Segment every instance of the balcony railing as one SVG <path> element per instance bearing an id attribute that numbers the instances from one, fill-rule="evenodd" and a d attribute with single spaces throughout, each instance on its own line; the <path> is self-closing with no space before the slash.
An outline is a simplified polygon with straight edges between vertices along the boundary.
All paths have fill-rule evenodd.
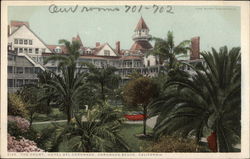
<path id="1" fill-rule="evenodd" d="M 143 40 L 148 39 L 152 38 L 152 36 L 150 35 L 140 35 L 136 34 L 132 36 L 132 39 L 134 40 L 141 39 L 145 39 Z"/>

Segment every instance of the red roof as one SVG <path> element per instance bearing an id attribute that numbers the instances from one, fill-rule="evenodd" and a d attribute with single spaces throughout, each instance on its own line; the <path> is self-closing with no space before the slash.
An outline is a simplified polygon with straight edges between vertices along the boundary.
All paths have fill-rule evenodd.
<path id="1" fill-rule="evenodd" d="M 130 50 L 133 51 L 140 51 L 138 50 L 142 51 L 142 52 L 153 48 L 151 44 L 147 41 L 138 41 L 134 42 L 134 43 L 131 48 Z"/>
<path id="2" fill-rule="evenodd" d="M 120 59 L 120 56 L 103 56 L 89 55 L 81 55 L 80 58 L 94 59 Z"/>
<path id="3" fill-rule="evenodd" d="M 55 48 L 60 47 L 62 49 L 62 53 L 67 53 L 67 50 L 65 46 L 63 45 L 47 45 L 47 46 L 51 51 L 51 52 L 55 53 Z"/>
<path id="4" fill-rule="evenodd" d="M 138 56 L 123 56 L 122 58 L 121 56 L 121 60 L 133 60 L 131 59 L 138 60 L 142 60 L 142 57 Z"/>
<path id="5" fill-rule="evenodd" d="M 141 30 L 144 29 L 148 29 L 148 28 L 143 18 L 141 17 L 135 29 L 135 31 Z"/>
<path id="6" fill-rule="evenodd" d="M 19 27 L 23 25 L 26 25 L 29 29 L 29 22 L 19 21 L 11 21 L 11 25 L 10 23 L 11 27 Z"/>

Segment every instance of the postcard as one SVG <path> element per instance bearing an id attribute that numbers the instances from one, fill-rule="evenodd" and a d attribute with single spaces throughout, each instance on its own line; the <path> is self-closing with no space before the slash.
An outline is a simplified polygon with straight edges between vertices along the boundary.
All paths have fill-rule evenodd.
<path id="1" fill-rule="evenodd" d="M 3 1 L 1 8 L 1 47 L 1 158 L 8 158 L 249 158 L 249 18 L 249 2 L 212 2 L 198 1 L 192 2 L 168 1 L 33 1 Z"/>

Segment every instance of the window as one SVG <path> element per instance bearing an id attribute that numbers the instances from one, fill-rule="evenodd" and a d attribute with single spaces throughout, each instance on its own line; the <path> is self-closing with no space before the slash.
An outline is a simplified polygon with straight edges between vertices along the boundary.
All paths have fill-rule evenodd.
<path id="1" fill-rule="evenodd" d="M 43 47 L 42 52 L 43 53 L 45 53 L 46 48 L 45 50 Z"/>
<path id="2" fill-rule="evenodd" d="M 28 48 L 24 48 L 24 53 L 28 53 Z"/>
<path id="3" fill-rule="evenodd" d="M 32 48 L 29 48 L 29 53 L 32 53 Z"/>
<path id="4" fill-rule="evenodd" d="M 29 40 L 29 45 L 32 45 L 32 40 Z"/>
<path id="5" fill-rule="evenodd" d="M 14 39 L 14 44 L 18 44 L 18 39 Z"/>
<path id="6" fill-rule="evenodd" d="M 39 53 L 39 49 L 37 48 L 35 48 L 35 53 L 38 54 Z"/>
<path id="7" fill-rule="evenodd" d="M 19 48 L 19 53 L 23 53 L 23 48 Z"/>
<path id="8" fill-rule="evenodd" d="M 42 70 L 38 67 L 35 67 L 35 73 L 40 73 L 41 71 Z"/>
<path id="9" fill-rule="evenodd" d="M 24 84 L 26 85 L 30 83 L 28 79 L 25 79 Z"/>
<path id="10" fill-rule="evenodd" d="M 108 50 L 104 50 L 104 56 L 110 56 L 110 51 Z"/>
<path id="11" fill-rule="evenodd" d="M 32 69 L 32 67 L 25 67 L 25 73 L 30 74 Z"/>
<path id="12" fill-rule="evenodd" d="M 9 55 L 8 56 L 8 61 L 16 61 L 16 56 L 14 55 L 15 56 Z"/>
<path id="13" fill-rule="evenodd" d="M 19 74 L 23 74 L 23 67 L 17 67 L 16 73 L 17 72 Z"/>
<path id="14" fill-rule="evenodd" d="M 15 53 L 19 52 L 18 51 L 18 48 L 14 48 Z"/>
<path id="15" fill-rule="evenodd" d="M 12 55 L 8 55 L 8 61 L 12 61 L 13 60 L 13 56 Z"/>
<path id="16" fill-rule="evenodd" d="M 147 61 L 147 66 L 150 66 L 150 60 Z"/>
<path id="17" fill-rule="evenodd" d="M 13 79 L 8 79 L 8 87 L 13 87 L 14 86 L 13 81 Z"/>
<path id="18" fill-rule="evenodd" d="M 19 44 L 23 44 L 23 39 L 19 39 Z"/>
<path id="19" fill-rule="evenodd" d="M 34 80 L 30 80 L 30 83 L 34 84 L 38 82 L 38 80 L 32 79 Z"/>
<path id="20" fill-rule="evenodd" d="M 30 73 L 33 74 L 34 72 L 34 67 L 31 67 L 30 69 Z"/>
<path id="21" fill-rule="evenodd" d="M 13 67 L 12 66 L 8 66 L 8 73 L 13 73 Z"/>
<path id="22" fill-rule="evenodd" d="M 17 79 L 16 87 L 17 85 L 17 87 L 21 87 L 23 84 L 23 80 L 21 79 Z"/>
<path id="23" fill-rule="evenodd" d="M 28 44 L 28 40 L 24 40 L 24 44 L 27 45 Z"/>

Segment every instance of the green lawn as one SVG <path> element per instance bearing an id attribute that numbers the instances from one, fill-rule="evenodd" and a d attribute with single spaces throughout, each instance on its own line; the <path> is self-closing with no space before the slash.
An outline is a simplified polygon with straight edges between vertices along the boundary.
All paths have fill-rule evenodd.
<path id="1" fill-rule="evenodd" d="M 50 121 L 59 120 L 66 120 L 67 118 L 67 117 L 63 112 L 58 109 L 60 108 L 52 108 L 52 110 L 50 114 L 44 114 L 36 113 L 35 115 L 34 122 Z M 80 110 L 78 110 L 82 113 L 84 113 L 84 110 L 82 109 Z"/>
<path id="2" fill-rule="evenodd" d="M 48 121 L 55 120 L 62 120 L 67 119 L 67 116 L 61 111 L 57 108 L 52 108 L 52 110 L 50 114 L 41 114 L 39 113 L 35 114 L 35 117 L 34 122 Z"/>
<path id="3" fill-rule="evenodd" d="M 151 141 L 144 139 L 140 139 L 134 135 L 138 134 L 142 134 L 143 130 L 143 125 L 139 124 L 124 124 L 120 132 L 121 135 L 129 146 L 131 148 L 132 152 L 140 152 L 144 150 L 142 149 L 148 146 L 146 145 L 151 143 Z M 151 133 L 152 131 L 152 129 L 148 127 L 147 128 L 147 133 Z"/>
<path id="4" fill-rule="evenodd" d="M 43 129 L 53 126 L 53 123 L 47 123 L 43 124 L 32 124 L 32 126 L 37 132 L 41 132 Z M 62 122 L 58 123 L 55 123 L 61 126 L 64 125 L 66 125 L 66 122 Z"/>

